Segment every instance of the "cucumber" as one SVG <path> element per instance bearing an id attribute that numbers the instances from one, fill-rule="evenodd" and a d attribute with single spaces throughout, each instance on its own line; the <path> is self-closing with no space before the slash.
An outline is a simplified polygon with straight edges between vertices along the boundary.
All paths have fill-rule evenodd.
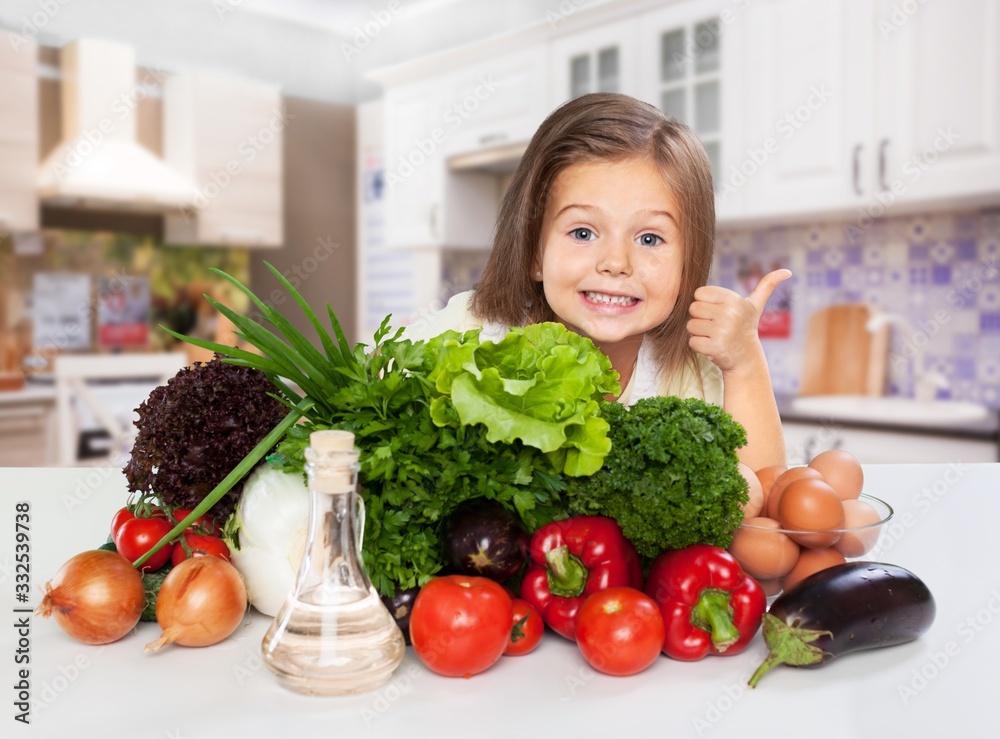
<path id="1" fill-rule="evenodd" d="M 936 610 L 935 601 L 926 584 L 910 571 L 896 565 L 871 562 L 850 562 L 825 569 L 813 574 L 777 598 L 763 618 L 763 634 L 770 653 L 749 680 L 749 686 L 755 687 L 760 678 L 776 665 L 816 667 L 851 652 L 900 644 L 914 640 L 927 631 L 933 622 Z"/>
<path id="2" fill-rule="evenodd" d="M 172 565 L 168 562 L 166 566 L 157 571 L 142 573 L 142 579 L 146 597 L 146 606 L 143 611 L 140 618 L 141 621 L 156 621 L 156 609 L 158 594 L 164 580 L 172 569 Z"/>

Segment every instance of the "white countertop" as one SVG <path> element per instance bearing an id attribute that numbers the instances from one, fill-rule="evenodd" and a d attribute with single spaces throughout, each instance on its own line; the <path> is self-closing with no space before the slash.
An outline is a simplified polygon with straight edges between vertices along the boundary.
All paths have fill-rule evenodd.
<path id="1" fill-rule="evenodd" d="M 1000 516 L 1000 464 L 982 465 L 866 465 L 866 490 L 890 502 L 897 510 L 881 559 L 910 569 L 926 581 L 937 601 L 937 619 L 928 634 L 910 644 L 848 655 L 819 669 L 775 668 L 751 691 L 745 681 L 767 653 L 760 633 L 745 653 L 684 664 L 661 657 L 647 672 L 628 678 L 607 677 L 590 670 L 574 645 L 549 632 L 534 654 L 502 660 L 486 672 L 467 680 L 438 677 L 423 667 L 410 650 L 391 682 L 374 692 L 351 697 L 323 698 L 301 696 L 281 688 L 258 657 L 260 641 L 271 619 L 253 612 L 252 621 L 224 643 L 201 650 L 170 646 L 155 654 L 143 654 L 143 646 L 160 634 L 156 623 L 140 623 L 137 633 L 105 647 L 90 647 L 71 640 L 53 621 L 31 616 L 30 651 L 31 726 L 17 728 L 18 736 L 78 736 L 84 721 L 101 737 L 199 738 L 296 736 L 370 736 L 509 737 L 520 736 L 764 737 L 783 736 L 876 737 L 995 737 L 996 663 L 1000 653 L 1000 573 L 996 568 L 996 538 Z M 126 483 L 118 470 L 84 469 L 0 469 L 0 593 L 8 613 L 0 635 L 0 683 L 3 687 L 1 720 L 10 727 L 14 714 L 17 636 L 15 629 L 15 503 L 27 500 L 31 506 L 31 607 L 37 605 L 43 585 L 71 555 L 103 543 L 112 513 L 126 501 Z"/>

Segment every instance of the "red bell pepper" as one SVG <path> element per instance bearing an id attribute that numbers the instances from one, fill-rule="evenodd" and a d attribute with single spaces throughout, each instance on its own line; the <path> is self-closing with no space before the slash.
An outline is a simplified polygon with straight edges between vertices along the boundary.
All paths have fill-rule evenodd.
<path id="1" fill-rule="evenodd" d="M 653 562 L 644 591 L 659 604 L 665 625 L 664 653 L 671 658 L 684 661 L 700 660 L 708 654 L 731 655 L 742 651 L 760 627 L 766 606 L 766 597 L 760 585 L 742 570 L 735 558 L 724 549 L 704 544 L 697 544 L 684 548 L 663 553 Z"/>
<path id="2" fill-rule="evenodd" d="M 611 587 L 624 586 L 642 589 L 642 575 L 640 559 L 634 547 L 624 536 L 619 525 L 613 519 L 601 516 L 580 516 L 553 522 L 539 528 L 532 536 L 529 546 L 529 562 L 520 586 L 520 597 L 535 606 L 548 626 L 562 636 L 575 641 L 577 612 L 585 599 L 593 593 Z"/>

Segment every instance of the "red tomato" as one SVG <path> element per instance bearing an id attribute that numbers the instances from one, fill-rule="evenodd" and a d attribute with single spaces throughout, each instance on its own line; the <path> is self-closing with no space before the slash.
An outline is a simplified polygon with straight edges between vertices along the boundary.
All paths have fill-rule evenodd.
<path id="1" fill-rule="evenodd" d="M 154 518 L 134 518 L 125 522 L 118 531 L 118 539 L 116 543 L 119 553 L 132 563 L 148 551 L 165 535 L 170 532 L 173 527 L 170 521 L 162 517 Z M 173 545 L 168 543 L 141 566 L 140 571 L 145 572 L 157 570 L 165 564 L 171 557 Z"/>
<path id="2" fill-rule="evenodd" d="M 120 528 L 126 521 L 134 519 L 135 517 L 134 513 L 127 507 L 123 507 L 114 514 L 111 525 L 111 537 L 117 548 L 117 533 Z"/>
<path id="3" fill-rule="evenodd" d="M 184 546 L 185 542 L 190 550 L 190 557 L 205 556 L 214 556 L 230 562 L 230 552 L 226 543 L 219 537 L 189 533 L 184 533 L 181 538 L 175 543 L 171 557 L 172 564 L 175 566 L 189 557 L 188 552 Z"/>
<path id="4" fill-rule="evenodd" d="M 410 618 L 410 636 L 416 654 L 429 669 L 441 675 L 455 677 L 469 677 L 487 669 L 499 659 L 510 639 L 513 611 L 511 600 L 500 584 L 483 577 L 459 575 L 450 575 L 431 579 L 421 590 L 413 606 Z"/>
<path id="5" fill-rule="evenodd" d="M 636 674 L 650 666 L 660 654 L 665 636 L 665 628 L 660 610 L 655 601 L 639 590 L 626 587 L 613 587 L 593 594 L 582 604 L 577 617 L 577 643 L 587 662 L 596 669 L 607 674 L 621 676 Z"/>
<path id="6" fill-rule="evenodd" d="M 512 626 L 508 643 L 504 652 L 505 655 L 518 656 L 526 654 L 534 650 L 540 642 L 544 631 L 544 623 L 537 609 L 531 603 L 516 597 L 512 602 L 513 608 Z"/>
<path id="7" fill-rule="evenodd" d="M 215 524 L 207 515 L 202 515 L 186 528 L 199 534 L 214 535 L 219 533 Z M 179 523 L 187 517 L 193 509 L 177 508 L 173 510 L 172 519 L 174 523 Z"/>

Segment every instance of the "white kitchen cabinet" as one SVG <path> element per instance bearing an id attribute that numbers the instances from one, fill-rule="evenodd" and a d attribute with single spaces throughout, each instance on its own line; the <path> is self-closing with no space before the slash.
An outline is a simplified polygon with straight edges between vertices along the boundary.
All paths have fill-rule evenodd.
<path id="1" fill-rule="evenodd" d="M 39 205 L 37 193 L 39 142 L 37 59 L 37 43 L 12 33 L 13 43 L 0 43 L 0 234 L 13 231 L 33 231 L 39 229 Z"/>
<path id="2" fill-rule="evenodd" d="M 837 448 L 850 452 L 863 464 L 874 463 L 968 463 L 997 462 L 1000 457 L 997 440 L 958 437 L 942 434 L 913 433 L 868 429 L 834 423 L 815 423 L 783 421 L 782 425 L 788 465 L 804 465 L 822 451 Z"/>
<path id="3" fill-rule="evenodd" d="M 725 188 L 726 179 L 741 166 L 744 104 L 741 61 L 744 41 L 744 25 L 739 6 L 723 0 L 674 3 L 643 14 L 638 19 L 639 78 L 640 87 L 638 96 L 691 127 L 701 140 L 711 161 L 717 196 L 717 218 L 722 220 L 739 215 L 742 209 L 743 193 L 741 188 Z"/>
<path id="4" fill-rule="evenodd" d="M 842 211 L 856 212 L 860 228 L 893 205 L 995 198 L 1000 191 L 1000 73 L 1000 7 L 989 0 L 963 0 L 945 5 L 868 0 L 834 3 L 823 0 L 770 0 L 751 5 L 747 11 L 747 40 L 744 49 L 747 167 L 744 173 L 747 216 L 770 217 Z"/>
<path id="5" fill-rule="evenodd" d="M 384 109 L 385 131 L 385 186 L 386 208 L 385 239 L 388 247 L 404 246 L 415 247 L 429 246 L 439 243 L 445 167 L 445 155 L 442 146 L 445 140 L 444 105 L 441 84 L 436 82 L 423 82 L 387 89 Z"/>
<path id="6" fill-rule="evenodd" d="M 746 213 L 756 216 L 778 216 L 854 207 L 874 194 L 874 126 L 875 30 L 870 1 L 832 2 L 825 0 L 770 0 L 752 5 L 746 10 L 747 38 L 753 41 L 745 43 L 745 107 L 747 164 L 732 185 L 746 191 Z"/>
<path id="7" fill-rule="evenodd" d="M 639 97 L 639 71 L 638 16 L 628 16 L 621 19 L 570 32 L 552 39 L 550 57 L 551 76 L 550 109 L 554 108 L 566 101 L 590 92 L 619 92 Z"/>
<path id="8" fill-rule="evenodd" d="M 875 92 L 877 120 L 876 154 L 884 164 L 876 169 L 879 190 L 892 190 L 898 202 L 957 201 L 1000 194 L 1000 5 L 993 0 L 954 0 L 948 3 L 901 3 L 896 0 L 877 0 L 875 7 L 879 76 Z"/>
<path id="9" fill-rule="evenodd" d="M 538 73 L 546 68 L 548 47 L 539 44 L 457 70 L 449 78 L 443 118 L 450 131 L 445 148 L 449 156 L 526 145 L 548 113 L 548 91 L 545 76 Z"/>
<path id="10" fill-rule="evenodd" d="M 278 88 L 252 81 L 203 75 L 176 75 L 165 80 L 163 95 L 164 134 L 164 155 L 166 162 L 196 182 L 197 195 L 193 207 L 166 217 L 165 241 L 174 244 L 232 244 L 255 247 L 275 247 L 283 244 L 283 132 L 287 122 Z"/>
<path id="11" fill-rule="evenodd" d="M 434 248 L 444 246 L 475 248 L 488 248 L 499 202 L 499 179 L 483 172 L 452 171 L 448 168 L 446 145 L 457 129 L 450 123 L 453 110 L 448 104 L 450 87 L 438 80 L 402 85 L 389 89 L 385 97 L 385 186 L 386 208 L 385 240 L 388 248 Z"/>

